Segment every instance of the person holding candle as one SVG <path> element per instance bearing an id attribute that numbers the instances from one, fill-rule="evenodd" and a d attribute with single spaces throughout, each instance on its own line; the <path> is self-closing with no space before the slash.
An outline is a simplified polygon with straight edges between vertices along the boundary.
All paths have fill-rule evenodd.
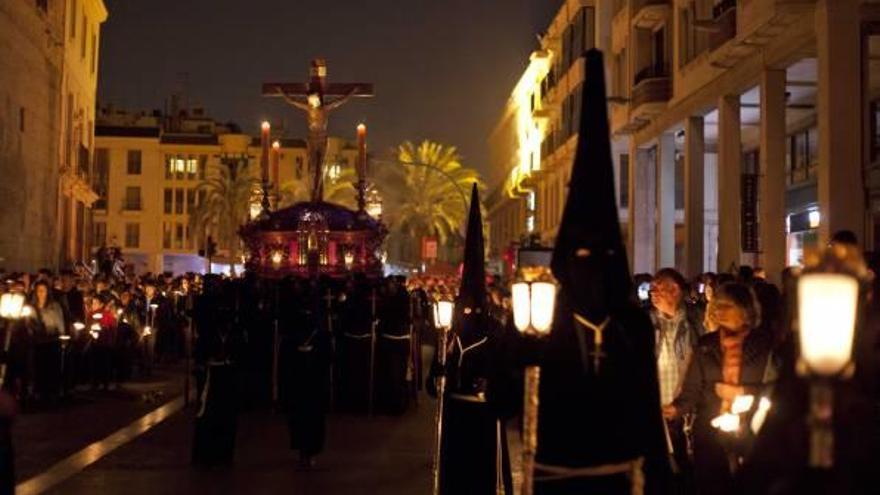
<path id="1" fill-rule="evenodd" d="M 767 395 L 778 375 L 779 363 L 773 352 L 773 335 L 761 327 L 761 308 L 751 288 L 741 283 L 728 283 L 718 288 L 714 300 L 714 318 L 718 323 L 720 330 L 701 336 L 687 370 L 681 391 L 672 403 L 662 408 L 666 419 L 676 419 L 686 412 L 695 413 L 693 431 L 695 479 L 699 494 L 732 494 L 734 472 L 738 468 L 740 447 L 731 433 L 721 431 L 712 425 L 712 421 L 720 415 L 732 412 L 732 406 L 738 397 L 748 395 L 756 398 Z"/>

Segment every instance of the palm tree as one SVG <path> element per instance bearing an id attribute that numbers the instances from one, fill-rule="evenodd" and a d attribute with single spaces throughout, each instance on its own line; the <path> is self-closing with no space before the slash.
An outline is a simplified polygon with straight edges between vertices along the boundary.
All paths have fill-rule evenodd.
<path id="1" fill-rule="evenodd" d="M 395 170 L 384 171 L 380 180 L 374 181 L 382 196 L 385 221 L 392 227 L 392 231 L 402 237 L 413 239 L 417 242 L 424 236 L 437 236 L 440 245 L 446 245 L 450 240 L 459 238 L 466 222 L 468 205 L 467 193 L 475 182 L 481 191 L 486 189 L 477 171 L 462 165 L 460 156 L 455 147 L 424 140 L 418 146 L 408 140 L 397 147 L 397 161 L 402 165 Z"/>
<path id="2" fill-rule="evenodd" d="M 202 199 L 190 216 L 190 226 L 196 232 L 211 232 L 221 249 L 227 249 L 232 263 L 241 255 L 238 233 L 239 228 L 247 222 L 252 203 L 259 199 L 259 184 L 245 165 L 234 173 L 227 166 L 215 166 L 213 170 L 209 170 L 207 176 L 196 188 L 197 194 Z"/>

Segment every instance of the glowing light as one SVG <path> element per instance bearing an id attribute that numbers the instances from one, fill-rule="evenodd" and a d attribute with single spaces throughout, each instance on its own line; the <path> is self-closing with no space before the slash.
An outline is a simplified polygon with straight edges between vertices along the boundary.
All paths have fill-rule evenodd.
<path id="1" fill-rule="evenodd" d="M 820 212 L 817 210 L 813 210 L 808 213 L 809 227 L 814 230 L 820 226 L 821 216 Z"/>
<path id="2" fill-rule="evenodd" d="M 85 325 L 81 322 L 75 322 L 73 323 L 73 327 L 76 331 L 80 331 L 84 329 L 85 327 Z"/>
<path id="3" fill-rule="evenodd" d="M 283 260 L 283 254 L 281 251 L 277 250 L 272 253 L 271 258 L 272 263 L 277 266 L 281 264 Z"/>
<path id="4" fill-rule="evenodd" d="M 17 319 L 21 316 L 24 305 L 24 298 L 23 294 L 7 293 L 0 296 L 0 317 L 4 318 Z"/>
<path id="5" fill-rule="evenodd" d="M 344 255 L 344 261 L 346 268 L 350 269 L 353 264 L 354 260 L 354 255 L 351 251 L 347 251 Z"/>
<path id="6" fill-rule="evenodd" d="M 313 93 L 308 95 L 308 104 L 314 108 L 317 108 L 321 106 L 321 100 L 320 96 L 316 93 Z"/>
<path id="7" fill-rule="evenodd" d="M 546 334 L 550 330 L 553 318 L 555 304 L 556 288 L 555 284 L 548 282 L 534 282 L 531 286 L 531 317 L 532 325 L 539 334 Z"/>
<path id="8" fill-rule="evenodd" d="M 801 276 L 798 283 L 799 316 L 801 356 L 812 372 L 822 375 L 835 375 L 841 372 L 851 360 L 858 295 L 858 281 L 850 276 L 837 273 L 809 273 Z"/>
<path id="9" fill-rule="evenodd" d="M 279 141 L 278 142 L 277 140 L 272 143 L 272 148 L 276 151 L 280 150 L 281 145 Z"/>
<path id="10" fill-rule="evenodd" d="M 520 332 L 524 332 L 528 329 L 531 319 L 531 309 L 529 283 L 524 282 L 513 283 L 511 292 L 513 313 L 515 326 Z"/>
<path id="11" fill-rule="evenodd" d="M 150 336 L 152 333 L 151 327 L 149 326 L 145 326 L 143 330 L 142 335 L 144 337 Z"/>
<path id="12" fill-rule="evenodd" d="M 92 319 L 95 320 L 101 320 L 103 316 L 102 313 L 98 312 L 94 313 L 93 312 Z"/>
<path id="13" fill-rule="evenodd" d="M 750 424 L 753 433 L 758 434 L 762 427 L 766 419 L 768 413 L 771 407 L 771 401 L 765 397 L 761 397 L 756 411 L 752 418 L 751 425 Z"/>
<path id="14" fill-rule="evenodd" d="M 31 305 L 26 305 L 22 307 L 21 312 L 21 317 L 26 318 L 33 316 L 34 312 L 34 311 Z"/>
<path id="15" fill-rule="evenodd" d="M 711 426 L 725 433 L 734 433 L 738 431 L 740 427 L 740 415 L 729 413 L 725 413 L 715 418 L 710 422 Z"/>
<path id="16" fill-rule="evenodd" d="M 263 132 L 267 132 L 270 130 L 271 126 L 271 124 L 267 121 L 263 121 L 261 125 L 261 129 Z"/>
<path id="17" fill-rule="evenodd" d="M 444 300 L 436 302 L 436 322 L 439 327 L 447 329 L 451 327 L 454 305 L 452 301 Z"/>
<path id="18" fill-rule="evenodd" d="M 749 411 L 754 403 L 755 397 L 752 395 L 739 395 L 735 397 L 731 406 L 731 412 L 734 414 L 741 414 Z"/>

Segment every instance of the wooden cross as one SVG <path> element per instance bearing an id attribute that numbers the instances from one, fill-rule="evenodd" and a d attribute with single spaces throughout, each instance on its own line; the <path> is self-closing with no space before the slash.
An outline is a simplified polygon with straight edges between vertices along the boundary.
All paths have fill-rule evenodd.
<path id="1" fill-rule="evenodd" d="M 312 175 L 312 202 L 323 201 L 323 171 L 324 159 L 327 143 L 327 125 L 329 112 L 344 104 L 352 97 L 373 97 L 373 86 L 369 83 L 327 83 L 326 79 L 327 69 L 324 59 L 316 59 L 311 62 L 310 79 L 309 83 L 295 83 L 277 82 L 263 83 L 262 94 L 267 97 L 281 97 L 290 105 L 306 112 L 309 131 L 308 141 L 309 165 Z"/>

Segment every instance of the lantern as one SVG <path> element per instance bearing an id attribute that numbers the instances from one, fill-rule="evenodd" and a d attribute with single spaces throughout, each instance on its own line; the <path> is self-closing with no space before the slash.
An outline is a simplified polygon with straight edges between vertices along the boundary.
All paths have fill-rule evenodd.
<path id="1" fill-rule="evenodd" d="M 857 279 L 846 274 L 817 272 L 801 275 L 798 285 L 800 342 L 801 358 L 811 372 L 821 376 L 832 376 L 840 374 L 851 361 L 859 294 L 859 284 Z"/>

